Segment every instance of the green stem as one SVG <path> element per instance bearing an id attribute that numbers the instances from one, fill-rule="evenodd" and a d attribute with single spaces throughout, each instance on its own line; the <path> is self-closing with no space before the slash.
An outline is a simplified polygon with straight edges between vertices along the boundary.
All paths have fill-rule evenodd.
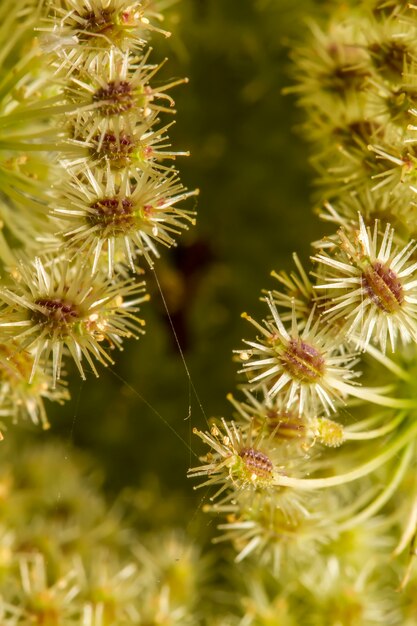
<path id="1" fill-rule="evenodd" d="M 278 486 L 304 490 L 327 488 L 342 485 L 359 479 L 374 471 L 384 464 L 390 459 L 417 434 L 417 422 L 414 422 L 412 426 L 400 436 L 381 454 L 375 457 L 366 463 L 346 473 L 326 478 L 307 479 L 293 478 L 276 474 L 274 484 Z"/>
<path id="2" fill-rule="evenodd" d="M 397 546 L 393 552 L 393 555 L 398 556 L 406 548 L 407 544 L 411 543 L 413 536 L 416 532 L 417 526 L 417 488 L 415 488 L 414 493 L 413 501 L 410 513 L 399 542 Z"/>
<path id="3" fill-rule="evenodd" d="M 391 481 L 382 492 L 369 506 L 353 517 L 338 526 L 338 531 L 341 532 L 348 530 L 357 526 L 371 517 L 381 509 L 389 500 L 396 490 L 407 470 L 411 461 L 414 449 L 414 441 L 412 441 L 405 450 L 400 463 Z"/>
<path id="4" fill-rule="evenodd" d="M 403 411 L 397 416 L 389 422 L 383 426 L 374 430 L 358 432 L 357 431 L 353 432 L 348 429 L 348 428 L 344 430 L 344 439 L 348 441 L 357 440 L 367 440 L 377 438 L 389 433 L 390 432 L 395 429 L 398 424 L 402 422 L 407 413 Z"/>
<path id="5" fill-rule="evenodd" d="M 74 112 L 74 105 L 54 105 L 53 101 L 58 99 L 52 99 L 51 103 L 47 101 L 42 102 L 40 107 L 27 110 L 28 109 L 23 110 L 19 109 L 9 114 L 0 117 L 0 128 L 21 124 L 22 121 L 33 121 L 45 119 L 50 119 L 52 116 L 59 115 L 66 113 Z M 63 100 L 61 95 L 60 100 Z"/>
<path id="6" fill-rule="evenodd" d="M 335 379 L 331 379 L 331 383 L 344 394 L 382 406 L 399 409 L 417 409 L 417 399 L 401 398 L 393 398 L 376 393 L 372 388 L 350 385 L 339 380 Z"/>
<path id="7" fill-rule="evenodd" d="M 397 377 L 409 383 L 412 378 L 410 374 L 391 359 L 379 351 L 378 349 L 371 345 L 368 345 L 366 349 L 366 353 L 370 355 L 379 362 L 390 371 Z"/>

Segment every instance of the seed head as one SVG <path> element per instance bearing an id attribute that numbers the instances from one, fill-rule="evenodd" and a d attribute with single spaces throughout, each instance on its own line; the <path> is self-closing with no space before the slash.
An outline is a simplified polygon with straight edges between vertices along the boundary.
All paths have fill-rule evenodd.
<path id="1" fill-rule="evenodd" d="M 212 500 L 227 489 L 266 489 L 272 484 L 274 475 L 274 464 L 271 458 L 262 447 L 268 448 L 267 442 L 262 442 L 262 436 L 258 435 L 253 442 L 251 430 L 242 431 L 233 421 L 229 426 L 223 418 L 219 427 L 215 424 L 209 433 L 193 430 L 212 450 L 205 458 L 207 464 L 190 469 L 189 476 L 193 477 L 206 475 L 209 479 L 197 486 L 221 485 Z"/>
<path id="2" fill-rule="evenodd" d="M 152 115 L 162 112 L 174 113 L 174 101 L 166 92 L 173 87 L 187 81 L 183 79 L 176 80 L 153 87 L 150 82 L 163 64 L 155 65 L 148 64 L 150 49 L 142 56 L 137 59 L 127 52 L 120 55 L 111 48 L 107 61 L 94 72 L 90 71 L 82 72 L 70 78 L 70 82 L 65 91 L 67 99 L 77 107 L 78 115 L 81 115 L 80 122 L 85 121 L 85 114 L 90 112 L 91 118 L 90 123 L 94 123 L 97 129 L 101 126 L 106 125 L 110 119 L 119 116 L 123 117 L 125 123 L 129 123 L 132 127 L 140 121 L 144 122 Z"/>
<path id="3" fill-rule="evenodd" d="M 12 341 L 8 343 L 0 344 L 0 402 L 1 408 L 0 415 L 10 418 L 14 421 L 28 418 L 35 424 L 40 424 L 46 429 L 49 425 L 44 404 L 45 399 L 62 403 L 69 398 L 69 394 L 63 385 L 59 385 L 56 389 L 52 389 L 52 378 L 50 370 L 42 371 L 38 366 L 30 382 L 33 367 L 34 357 L 29 351 L 21 350 L 18 343 Z"/>
<path id="4" fill-rule="evenodd" d="M 365 349 L 372 342 L 380 345 L 385 353 L 388 339 L 394 351 L 399 338 L 404 344 L 417 339 L 417 262 L 408 262 L 417 248 L 413 240 L 401 249 L 393 248 L 394 229 L 387 223 L 380 241 L 379 222 L 375 220 L 373 231 L 365 226 L 363 218 L 359 214 L 359 229 L 352 232 L 344 228 L 339 230 L 337 247 L 333 255 L 321 253 L 315 256 L 314 260 L 318 262 L 321 280 L 315 288 L 321 292 L 326 292 L 325 316 L 331 321 L 344 320 L 347 335 L 355 340 L 358 347 Z"/>
<path id="5" fill-rule="evenodd" d="M 109 51 L 114 48 L 121 52 L 134 50 L 139 51 L 146 43 L 145 33 L 150 30 L 159 31 L 167 36 L 170 34 L 151 25 L 146 15 L 148 2 L 143 2 L 139 0 L 62 0 L 62 2 L 52 2 L 49 14 L 46 20 L 47 25 L 42 30 L 46 33 L 43 38 L 43 45 L 45 50 L 54 52 L 58 57 L 57 65 L 69 72 L 79 71 L 83 69 L 90 71 L 97 71 L 108 57 Z"/>
<path id="6" fill-rule="evenodd" d="M 263 326 L 245 314 L 244 315 L 262 334 L 256 341 L 245 341 L 249 349 L 237 351 L 243 363 L 242 372 L 255 373 L 249 380 L 251 388 L 265 385 L 271 398 L 282 393 L 287 410 L 294 406 L 299 415 L 315 416 L 324 410 L 327 414 L 336 410 L 336 405 L 343 401 L 343 394 L 339 388 L 339 382 L 351 380 L 355 375 L 351 368 L 354 364 L 354 355 L 340 351 L 340 344 L 320 318 L 317 318 L 315 308 L 311 312 L 309 318 L 301 332 L 298 328 L 296 314 L 293 308 L 292 324 L 289 331 L 284 325 L 271 297 L 267 300 L 273 321 L 265 320 Z"/>
<path id="7" fill-rule="evenodd" d="M 116 172 L 127 168 L 133 173 L 138 170 L 162 175 L 170 169 L 160 162 L 167 159 L 174 159 L 178 156 L 188 156 L 187 152 L 176 152 L 169 149 L 169 140 L 165 133 L 170 125 L 157 129 L 151 128 L 155 121 L 155 117 L 150 117 L 145 123 L 139 123 L 132 127 L 130 123 L 119 119 L 107 121 L 98 127 L 93 118 L 86 114 L 80 114 L 75 122 L 71 122 L 68 128 L 69 137 L 62 147 L 65 154 L 62 164 L 71 171 L 75 173 L 82 173 L 87 167 L 104 168 L 108 165 Z"/>
<path id="8" fill-rule="evenodd" d="M 92 271 L 95 271 L 103 254 L 107 253 L 108 271 L 110 277 L 114 273 L 115 259 L 124 260 L 134 271 L 134 259 L 137 254 L 143 255 L 151 267 L 153 263 L 152 256 L 159 256 L 156 244 L 161 244 L 168 247 L 175 245 L 174 235 L 187 228 L 187 222 L 194 224 L 194 212 L 181 208 L 176 205 L 199 192 L 196 190 L 189 192 L 184 189 L 175 173 L 169 175 L 156 177 L 140 172 L 123 172 L 122 177 L 116 178 L 108 164 L 107 169 L 94 172 L 88 168 L 83 175 L 73 176 L 67 185 L 57 191 L 57 199 L 53 215 L 59 218 L 63 236 L 68 244 L 70 254 L 83 252 L 88 258 L 92 259 Z M 64 228 L 62 218 L 66 219 L 68 225 Z"/>
<path id="9" fill-rule="evenodd" d="M 33 381 L 39 363 L 46 369 L 52 354 L 52 378 L 54 387 L 61 374 L 61 363 L 64 352 L 69 352 L 74 360 L 81 375 L 85 379 L 82 361 L 84 356 L 94 373 L 98 375 L 92 356 L 104 365 L 113 362 L 103 344 L 108 348 L 121 347 L 122 340 L 127 337 L 138 337 L 144 322 L 136 316 L 137 309 L 136 305 L 147 300 L 143 283 L 136 284 L 128 279 L 113 283 L 100 272 L 92 277 L 90 269 L 77 259 L 74 263 L 36 258 L 34 262 L 19 265 L 19 281 L 15 288 L 1 287 L 0 299 L 4 304 L 0 318 L 0 326 L 13 335 L 21 350 L 29 349 L 35 354 L 29 382 Z"/>

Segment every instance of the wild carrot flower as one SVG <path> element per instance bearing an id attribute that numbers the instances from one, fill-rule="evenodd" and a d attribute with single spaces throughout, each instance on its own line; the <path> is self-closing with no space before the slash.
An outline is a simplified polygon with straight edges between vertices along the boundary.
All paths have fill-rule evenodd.
<path id="1" fill-rule="evenodd" d="M 262 335 L 255 341 L 244 341 L 249 348 L 237 351 L 243 363 L 242 372 L 248 373 L 250 388 L 266 385 L 269 396 L 274 397 L 279 393 L 284 394 L 286 408 L 296 407 L 298 414 L 317 415 L 323 410 L 327 414 L 336 411 L 337 406 L 344 402 L 346 383 L 358 375 L 352 369 L 355 363 L 355 356 L 346 352 L 340 353 L 340 343 L 335 340 L 334 336 L 317 316 L 314 307 L 303 329 L 299 330 L 294 307 L 290 329 L 285 327 L 272 299 L 268 297 L 268 304 L 272 317 L 272 321 L 267 320 L 261 325 L 246 314 L 242 315 L 259 330 Z"/>
<path id="2" fill-rule="evenodd" d="M 165 133 L 170 125 L 158 129 L 153 128 L 156 118 L 152 117 L 143 122 L 136 124 L 134 128 L 112 120 L 98 132 L 94 132 L 95 128 L 94 124 L 90 125 L 91 118 L 87 115 L 81 125 L 78 117 L 76 127 L 70 122 L 69 137 L 66 143 L 62 145 L 63 155 L 62 165 L 78 173 L 82 172 L 87 166 L 104 167 L 108 164 L 116 171 L 127 168 L 165 173 L 169 168 L 165 165 L 160 162 L 167 159 L 173 160 L 178 156 L 187 156 L 188 152 L 171 151 L 168 137 Z"/>
<path id="3" fill-rule="evenodd" d="M 80 589 L 74 570 L 70 570 L 52 584 L 48 579 L 47 565 L 44 556 L 38 553 L 31 555 L 21 555 L 19 559 L 20 579 L 20 585 L 14 589 L 14 594 L 9 593 L 11 602 L 1 602 L 2 618 L 6 621 L 6 625 L 32 623 L 49 624 L 53 626 L 63 623 L 75 626 L 77 618 L 77 602 Z"/>
<path id="4" fill-rule="evenodd" d="M 11 333 L 21 350 L 32 349 L 34 359 L 29 382 L 33 381 L 38 364 L 46 368 L 52 355 L 52 378 L 54 387 L 61 374 L 61 362 L 65 349 L 71 354 L 82 377 L 85 378 L 82 360 L 86 360 L 94 373 L 98 375 L 92 357 L 104 364 L 113 363 L 107 348 L 121 348 L 122 340 L 127 337 L 135 337 L 142 332 L 143 320 L 137 317 L 137 305 L 148 300 L 143 283 L 135 284 L 128 280 L 113 282 L 98 272 L 92 279 L 90 269 L 78 260 L 71 264 L 66 261 L 50 260 L 46 262 L 37 257 L 31 264 L 20 264 L 18 271 L 18 281 L 14 290 L 7 287 L 0 287 L 0 299 L 5 305 L 0 312 L 0 327 Z"/>
<path id="5" fill-rule="evenodd" d="M 239 563 L 251 555 L 256 554 L 258 561 L 264 565 L 271 566 L 274 573 L 291 566 L 306 565 L 311 558 L 316 558 L 319 545 L 331 535 L 335 527 L 332 517 L 331 507 L 336 505 L 336 500 L 330 493 L 320 494 L 320 497 L 300 493 L 290 489 L 276 489 L 268 494 L 254 493 L 249 495 L 243 492 L 235 492 L 233 502 L 225 505 L 217 504 L 206 507 L 207 511 L 224 518 L 218 526 L 221 534 L 213 540 L 217 543 L 231 540 L 237 552 L 235 561 Z"/>
<path id="6" fill-rule="evenodd" d="M 68 245 L 69 254 L 82 252 L 92 260 L 92 272 L 97 271 L 102 251 L 108 254 L 108 272 L 110 277 L 114 271 L 115 258 L 119 260 L 123 259 L 134 271 L 134 259 L 137 253 L 143 255 L 151 267 L 153 263 L 152 256 L 159 256 L 156 244 L 168 246 L 176 244 L 172 236 L 187 228 L 187 222 L 194 223 L 193 212 L 175 206 L 180 202 L 198 193 L 197 191 L 187 192 L 174 172 L 164 176 L 156 176 L 138 171 L 123 170 L 118 180 L 113 174 L 109 165 L 104 170 L 86 169 L 82 176 L 73 175 L 66 185 L 58 190 L 56 207 L 51 214 L 66 219 L 67 225 L 62 225 L 63 238 Z"/>
<path id="7" fill-rule="evenodd" d="M 365 225 L 363 218 L 359 214 L 359 229 L 352 232 L 340 228 L 337 254 L 332 256 L 324 253 L 314 256 L 324 274 L 323 278 L 315 288 L 326 293 L 329 298 L 329 290 L 333 295 L 330 304 L 326 304 L 325 315 L 333 322 L 341 319 L 345 320 L 347 336 L 355 341 L 357 346 L 365 350 L 371 341 L 379 344 L 385 353 L 388 338 L 393 351 L 400 337 L 404 344 L 417 339 L 417 262 L 409 262 L 417 246 L 413 241 L 399 249 L 393 246 L 395 230 L 387 223 L 381 239 L 379 232 L 379 221 L 375 221 L 373 230 Z"/>
<path id="8" fill-rule="evenodd" d="M 267 452 L 260 432 L 253 442 L 251 430 L 244 432 L 233 422 L 229 426 L 223 418 L 220 426 L 213 425 L 209 434 L 195 429 L 194 432 L 207 444 L 212 448 L 215 454 L 209 453 L 206 464 L 189 470 L 189 476 L 195 477 L 205 475 L 209 478 L 198 486 L 221 485 L 213 498 L 217 497 L 227 489 L 231 487 L 239 489 L 265 489 L 273 483 L 274 470 L 274 464 Z"/>
<path id="9" fill-rule="evenodd" d="M 328 446 L 340 446 L 344 439 L 344 430 L 342 425 L 330 419 L 307 414 L 299 414 L 295 408 L 290 409 L 286 408 L 285 397 L 279 394 L 273 397 L 269 395 L 265 385 L 262 389 L 262 397 L 258 397 L 246 389 L 242 389 L 247 401 L 238 401 L 230 393 L 227 398 L 237 410 L 236 417 L 244 420 L 241 427 L 247 424 L 254 432 L 265 431 L 269 433 L 274 444 L 279 446 L 280 456 L 294 458 L 297 454 L 297 448 L 305 457 L 311 449 L 317 442 Z"/>
<path id="10" fill-rule="evenodd" d="M 242 389 L 245 396 L 245 401 L 238 401 L 232 394 L 228 394 L 227 398 L 236 409 L 236 416 L 243 425 L 248 425 L 251 429 L 259 431 L 263 430 L 272 434 L 275 443 L 281 443 L 291 447 L 295 445 L 303 447 L 308 445 L 309 433 L 308 421 L 304 415 L 299 415 L 296 410 L 288 410 L 285 405 L 283 398 L 279 395 L 272 398 L 268 395 L 267 387 L 262 387 L 262 395 L 259 399 L 258 396 L 246 389 Z"/>
<path id="11" fill-rule="evenodd" d="M 69 70 L 83 67 L 89 70 L 97 69 L 106 57 L 108 50 L 113 47 L 121 52 L 141 49 L 147 42 L 146 32 L 150 30 L 161 30 L 151 25 L 146 13 L 147 2 L 127 0 L 65 0 L 58 2 L 53 2 L 46 20 L 47 25 L 41 30 L 46 32 L 43 43 L 45 49 L 53 51 L 57 54 L 62 66 Z M 169 36 L 165 31 L 159 31 Z"/>
<path id="12" fill-rule="evenodd" d="M 154 113 L 174 113 L 174 100 L 166 92 L 173 87 L 186 81 L 186 79 L 175 80 L 154 87 L 150 83 L 164 63 L 157 65 L 148 63 L 151 50 L 147 50 L 142 56 L 134 57 L 128 52 L 120 54 L 113 49 L 111 49 L 105 63 L 94 71 L 81 71 L 70 77 L 69 83 L 65 87 L 65 97 L 76 106 L 77 114 L 93 113 L 94 117 L 91 121 L 96 124 L 96 133 L 100 125 L 106 125 L 111 118 L 122 116 L 125 122 L 134 124 L 139 120 L 144 120 Z"/>
<path id="13" fill-rule="evenodd" d="M 43 371 L 38 367 L 35 372 L 30 383 L 34 358 L 31 353 L 21 349 L 16 342 L 0 344 L 0 415 L 16 421 L 21 418 L 25 419 L 29 418 L 34 424 L 41 424 L 43 428 L 48 428 L 49 424 L 44 404 L 44 400 L 56 401 L 61 403 L 69 398 L 68 392 L 62 385 L 52 390 L 52 376 L 48 370 Z"/>

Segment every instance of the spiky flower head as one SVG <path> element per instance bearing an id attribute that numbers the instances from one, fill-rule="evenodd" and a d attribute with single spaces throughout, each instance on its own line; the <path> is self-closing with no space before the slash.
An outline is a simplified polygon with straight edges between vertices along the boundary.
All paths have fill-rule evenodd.
<path id="1" fill-rule="evenodd" d="M 359 213 L 359 228 L 352 232 L 343 228 L 339 230 L 336 254 L 332 255 L 325 253 L 318 254 L 313 259 L 319 263 L 323 278 L 315 289 L 332 295 L 331 304 L 326 304 L 325 316 L 332 321 L 341 320 L 345 323 L 348 337 L 353 339 L 358 347 L 365 349 L 372 342 L 380 345 L 385 353 L 388 339 L 394 351 L 399 337 L 404 344 L 417 339 L 417 262 L 409 261 L 417 247 L 413 240 L 401 249 L 393 245 L 395 230 L 387 223 L 381 238 L 379 222 L 375 220 L 373 229 L 367 226 Z"/>
<path id="2" fill-rule="evenodd" d="M 133 127 L 117 119 L 100 126 L 98 130 L 90 115 L 84 114 L 82 124 L 78 117 L 75 124 L 73 119 L 65 131 L 70 137 L 61 146 L 66 157 L 61 161 L 63 166 L 80 174 L 87 167 L 105 167 L 109 165 L 115 172 L 128 168 L 132 171 L 137 170 L 152 172 L 166 172 L 169 168 L 161 163 L 165 159 L 174 159 L 178 156 L 185 156 L 189 153 L 170 150 L 169 137 L 165 134 L 170 125 L 159 128 L 153 128 L 156 118 L 152 116 L 144 122 L 140 122 Z"/>
<path id="3" fill-rule="evenodd" d="M 178 203 L 198 193 L 197 191 L 186 192 L 175 173 L 160 178 L 140 171 L 131 173 L 126 169 L 117 180 L 109 166 L 104 170 L 96 170 L 86 169 L 83 175 L 73 176 L 66 186 L 63 195 L 59 189 L 57 203 L 53 215 L 66 218 L 68 226 L 62 226 L 64 238 L 69 245 L 69 253 L 83 253 L 92 260 L 92 273 L 97 269 L 102 253 L 107 253 L 108 271 L 110 277 L 114 270 L 115 258 L 119 260 L 123 259 L 134 271 L 134 259 L 137 253 L 143 255 L 149 264 L 153 265 L 152 256 L 159 256 L 156 244 L 161 244 L 168 247 L 175 244 L 174 236 L 187 227 L 187 222 L 194 223 L 193 212 L 177 207 Z"/>
<path id="4" fill-rule="evenodd" d="M 269 396 L 266 387 L 262 387 L 262 398 L 246 389 L 242 389 L 245 396 L 245 401 L 238 401 L 232 394 L 228 394 L 227 398 L 236 409 L 236 417 L 248 425 L 254 430 L 262 431 L 263 430 L 272 434 L 275 443 L 281 443 L 292 447 L 293 444 L 300 446 L 306 446 L 309 436 L 308 423 L 304 416 L 298 414 L 296 410 L 288 410 L 285 405 L 281 396 L 277 396 L 273 398 Z"/>
<path id="5" fill-rule="evenodd" d="M 21 350 L 32 349 L 34 359 L 29 382 L 33 381 L 38 364 L 46 368 L 52 355 L 52 379 L 54 387 L 61 374 L 61 363 L 64 352 L 70 353 L 82 377 L 86 378 L 82 361 L 86 360 L 94 373 L 98 375 L 93 358 L 105 365 L 113 362 L 107 348 L 120 348 L 123 338 L 136 337 L 142 332 L 143 320 L 137 317 L 137 305 L 148 300 L 148 296 L 144 294 L 144 284 L 125 280 L 113 282 L 100 272 L 92 278 L 90 269 L 78 259 L 71 264 L 64 260 L 43 260 L 36 258 L 32 263 L 20 263 L 17 272 L 15 288 L 0 287 L 0 300 L 5 304 L 0 313 L 0 327 L 11 333 Z"/>
<path id="6" fill-rule="evenodd" d="M 213 451 L 204 458 L 205 464 L 189 470 L 189 477 L 205 476 L 209 478 L 197 487 L 221 485 L 213 498 L 215 498 L 229 488 L 242 489 L 266 489 L 272 485 L 275 471 L 274 462 L 267 453 L 267 441 L 262 441 L 262 432 L 253 442 L 251 430 L 242 431 L 233 421 L 229 426 L 223 418 L 219 426 L 213 425 L 210 432 L 204 432 L 194 429 L 194 433 L 200 437 Z"/>
<path id="7" fill-rule="evenodd" d="M 273 397 L 280 393 L 284 395 L 286 408 L 295 407 L 298 413 L 316 416 L 323 411 L 327 414 L 336 411 L 337 406 L 344 402 L 346 382 L 352 380 L 356 375 L 352 368 L 355 363 L 354 355 L 340 351 L 340 343 L 317 315 L 314 306 L 303 329 L 299 330 L 295 311 L 293 306 L 292 321 L 290 328 L 286 328 L 271 297 L 267 300 L 273 321 L 267 320 L 260 324 L 246 314 L 242 315 L 260 331 L 261 335 L 256 341 L 245 341 L 248 349 L 237 351 L 243 363 L 242 372 L 248 373 L 250 386 L 255 388 L 265 384 L 269 395 Z"/>
<path id="8" fill-rule="evenodd" d="M 65 623 L 71 626 L 76 624 L 77 612 L 74 601 L 80 593 L 80 587 L 76 578 L 75 570 L 70 570 L 53 582 L 49 580 L 46 561 L 43 555 L 39 553 L 21 555 L 19 559 L 20 579 L 20 586 L 15 583 L 14 588 L 9 589 L 10 602 L 1 601 L 2 616 L 7 626 L 15 624 L 43 624 L 47 626 L 60 626 Z"/>
<path id="9" fill-rule="evenodd" d="M 79 560 L 77 564 L 79 573 L 78 578 L 85 581 L 85 587 L 83 591 L 83 601 L 81 623 L 91 626 L 110 626 L 117 623 L 140 623 L 140 613 L 136 605 L 138 594 L 143 595 L 144 581 L 137 565 L 133 560 L 126 564 L 121 564 L 110 551 L 97 549 L 94 560 L 89 563 L 87 567 Z"/>
<path id="10" fill-rule="evenodd" d="M 57 55 L 61 65 L 69 71 L 83 68 L 94 71 L 105 61 L 109 50 L 113 47 L 121 52 L 134 49 L 139 50 L 146 44 L 146 32 L 150 30 L 160 30 L 150 24 L 147 14 L 148 0 L 60 0 L 51 2 L 46 26 L 42 29 L 45 33 L 43 40 L 43 45 L 46 50 L 54 51 Z M 168 36 L 167 31 L 159 31 Z"/>
<path id="11" fill-rule="evenodd" d="M 265 385 L 262 389 L 262 397 L 260 398 L 246 389 L 242 389 L 247 401 L 238 401 L 230 393 L 227 397 L 236 409 L 238 418 L 243 419 L 253 432 L 260 432 L 265 431 L 269 433 L 275 445 L 280 446 L 280 454 L 284 459 L 287 453 L 290 459 L 295 457 L 298 448 L 305 455 L 317 442 L 331 447 L 341 445 L 344 439 L 344 430 L 342 425 L 325 417 L 317 417 L 298 413 L 295 407 L 288 409 L 285 403 L 285 398 L 279 394 L 273 398 L 269 395 Z"/>
<path id="12" fill-rule="evenodd" d="M 52 390 L 52 378 L 49 370 L 43 371 L 38 366 L 30 383 L 34 358 L 30 352 L 21 349 L 16 342 L 0 344 L 0 415 L 9 418 L 14 422 L 21 418 L 25 419 L 29 418 L 34 424 L 41 424 L 43 428 L 48 428 L 49 424 L 44 404 L 45 399 L 62 403 L 70 397 L 67 391 L 62 385 Z"/>
<path id="13" fill-rule="evenodd" d="M 334 504 L 334 499 L 330 499 L 326 493 L 316 503 L 318 498 L 286 489 L 277 489 L 267 494 L 247 494 L 243 492 L 236 493 L 232 503 L 220 506 L 216 504 L 206 507 L 207 511 L 225 519 L 217 526 L 222 533 L 214 539 L 216 543 L 227 541 L 231 541 L 237 552 L 235 561 L 239 563 L 254 553 L 263 565 L 272 566 L 272 570 L 277 573 L 284 568 L 288 569 L 308 563 L 313 557 L 317 558 L 317 549 L 319 544 L 325 541 L 334 529 L 334 524 L 329 507 Z"/>
<path id="14" fill-rule="evenodd" d="M 77 113 L 84 114 L 88 111 L 94 115 L 93 121 L 96 125 L 96 130 L 102 125 L 106 125 L 110 119 L 120 116 L 127 122 L 133 124 L 139 120 L 145 120 L 152 114 L 163 112 L 168 113 L 175 113 L 174 106 L 174 100 L 166 92 L 173 87 L 187 81 L 183 79 L 174 80 L 154 87 L 150 82 L 163 65 L 149 64 L 150 48 L 143 56 L 133 57 L 128 51 L 120 55 L 112 48 L 105 63 L 94 71 L 81 71 L 76 76 L 71 76 L 69 84 L 65 86 L 65 97 L 77 107 Z"/>

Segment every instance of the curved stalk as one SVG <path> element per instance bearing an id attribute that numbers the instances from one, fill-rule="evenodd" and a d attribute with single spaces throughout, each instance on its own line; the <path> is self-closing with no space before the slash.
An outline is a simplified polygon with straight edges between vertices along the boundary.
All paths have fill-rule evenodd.
<path id="1" fill-rule="evenodd" d="M 366 463 L 346 473 L 335 476 L 324 478 L 308 479 L 293 478 L 277 474 L 274 479 L 274 484 L 283 487 L 290 487 L 295 489 L 306 490 L 326 488 L 342 485 L 359 479 L 369 474 L 377 469 L 393 457 L 405 445 L 417 434 L 417 422 L 415 422 L 412 427 L 400 436 L 381 454 L 375 457 Z"/>
<path id="2" fill-rule="evenodd" d="M 405 450 L 400 463 L 392 479 L 378 497 L 367 507 L 355 516 L 340 524 L 338 528 L 339 532 L 342 532 L 353 528 L 362 523 L 377 513 L 389 500 L 395 492 L 406 472 L 409 466 L 414 450 L 414 441 L 412 441 Z"/>

